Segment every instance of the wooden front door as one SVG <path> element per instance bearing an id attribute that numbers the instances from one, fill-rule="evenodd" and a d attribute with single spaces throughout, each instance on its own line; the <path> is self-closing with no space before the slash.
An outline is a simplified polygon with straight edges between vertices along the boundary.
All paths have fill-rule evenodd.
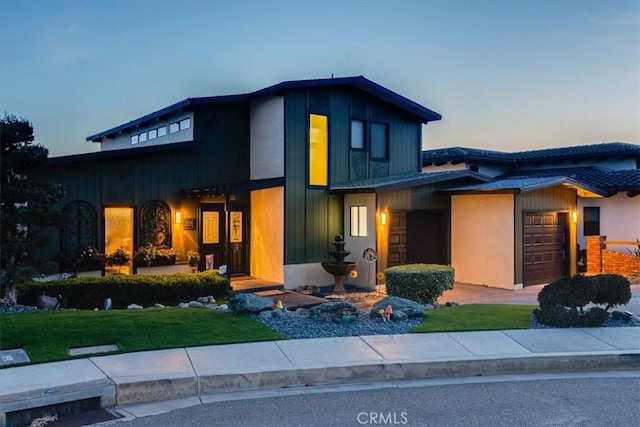
<path id="1" fill-rule="evenodd" d="M 388 267 L 406 264 L 406 238 L 407 234 L 406 229 L 406 212 L 392 212 L 389 213 L 389 226 L 388 249 Z"/>
<path id="2" fill-rule="evenodd" d="M 236 211 L 234 210 L 229 212 L 229 242 L 230 246 L 229 263 L 228 267 L 230 275 L 242 275 L 247 273 L 247 246 L 246 242 L 247 228 L 247 219 L 244 211 Z"/>
<path id="3" fill-rule="evenodd" d="M 524 213 L 523 248 L 523 282 L 524 286 L 547 283 L 568 274 L 567 240 L 568 234 L 568 215 L 564 213 L 548 212 L 536 212 L 534 213 Z"/>

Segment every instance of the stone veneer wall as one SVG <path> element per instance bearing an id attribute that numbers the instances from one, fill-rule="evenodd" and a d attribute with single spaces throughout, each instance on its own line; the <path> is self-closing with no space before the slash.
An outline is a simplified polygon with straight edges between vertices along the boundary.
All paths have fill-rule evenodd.
<path id="1" fill-rule="evenodd" d="M 623 275 L 640 275 L 640 257 L 606 249 L 606 245 L 600 236 L 586 236 L 587 250 L 587 274 L 608 273 L 615 273 Z"/>

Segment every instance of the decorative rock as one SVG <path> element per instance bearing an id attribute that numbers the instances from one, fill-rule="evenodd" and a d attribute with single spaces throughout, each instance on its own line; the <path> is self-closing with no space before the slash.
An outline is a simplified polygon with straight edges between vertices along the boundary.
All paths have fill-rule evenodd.
<path id="1" fill-rule="evenodd" d="M 218 310 L 229 310 L 229 306 L 226 304 L 222 304 L 218 306 Z"/>
<path id="2" fill-rule="evenodd" d="M 188 304 L 189 307 L 192 308 L 204 308 L 204 304 L 200 302 L 196 301 L 190 301 Z"/>
<path id="3" fill-rule="evenodd" d="M 155 303 L 154 306 L 156 308 L 165 308 L 165 305 L 159 303 Z"/>
<path id="4" fill-rule="evenodd" d="M 187 303 L 179 303 L 179 307 L 182 308 L 189 308 L 189 304 Z"/>
<path id="5" fill-rule="evenodd" d="M 249 293 L 238 293 L 230 298 L 228 305 L 229 309 L 237 313 L 258 313 L 265 310 L 271 310 L 274 304 L 272 299 Z"/>
<path id="6" fill-rule="evenodd" d="M 392 314 L 391 316 L 391 320 L 398 321 L 406 320 L 408 319 L 408 315 L 403 311 L 399 310 L 395 310 Z"/>
<path id="7" fill-rule="evenodd" d="M 309 317 L 313 319 L 325 322 L 327 320 L 326 315 L 330 318 L 332 323 L 342 323 L 342 317 L 344 313 L 350 316 L 352 320 L 357 319 L 359 312 L 357 308 L 352 304 L 346 301 L 338 301 L 336 302 L 329 302 L 318 305 L 311 308 L 308 313 Z"/>
<path id="8" fill-rule="evenodd" d="M 383 310 L 383 313 L 387 305 L 391 305 L 394 311 L 400 311 L 405 313 L 409 317 L 423 317 L 425 306 L 414 301 L 403 298 L 392 296 L 388 296 L 375 303 L 370 313 L 371 317 L 380 317 L 379 310 Z"/>
<path id="9" fill-rule="evenodd" d="M 436 308 L 437 307 L 432 304 L 427 304 L 424 306 L 425 310 L 432 310 Z"/>
<path id="10" fill-rule="evenodd" d="M 446 302 L 445 306 L 448 307 L 453 307 L 461 305 L 462 304 L 460 304 L 456 302 Z"/>
<path id="11" fill-rule="evenodd" d="M 199 302 L 205 305 L 207 304 L 211 304 L 216 302 L 215 298 L 213 296 L 209 295 L 210 296 L 200 297 L 197 298 L 197 302 Z"/>
<path id="12" fill-rule="evenodd" d="M 273 317 L 273 311 L 262 311 L 258 314 L 258 318 L 263 319 L 269 319 Z"/>
<path id="13" fill-rule="evenodd" d="M 61 298 L 60 296 L 57 298 L 44 295 L 37 296 L 36 305 L 38 309 L 49 310 L 53 310 L 57 309 L 60 305 Z"/>
<path id="14" fill-rule="evenodd" d="M 133 304 L 129 304 L 127 307 L 128 310 L 141 309 L 143 309 L 143 307 L 137 304 L 131 303 Z"/>
<path id="15" fill-rule="evenodd" d="M 106 298 L 103 305 L 103 311 L 108 311 L 110 310 L 112 306 L 112 302 L 111 298 Z"/>

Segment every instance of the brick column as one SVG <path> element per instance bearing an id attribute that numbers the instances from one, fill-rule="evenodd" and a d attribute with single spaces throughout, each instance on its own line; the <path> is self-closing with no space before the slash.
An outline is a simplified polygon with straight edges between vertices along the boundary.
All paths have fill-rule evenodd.
<path id="1" fill-rule="evenodd" d="M 600 236 L 586 236 L 587 264 L 587 274 L 597 274 L 601 272 L 601 259 L 602 255 L 601 240 Z"/>

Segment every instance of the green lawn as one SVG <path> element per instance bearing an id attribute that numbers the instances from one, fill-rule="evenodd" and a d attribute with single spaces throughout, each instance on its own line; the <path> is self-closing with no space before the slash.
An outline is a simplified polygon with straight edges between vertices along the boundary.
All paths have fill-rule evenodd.
<path id="1" fill-rule="evenodd" d="M 65 310 L 16 314 L 8 314 L 0 316 L 0 349 L 13 349 L 24 348 L 34 363 L 70 359 L 68 352 L 69 348 L 114 344 L 118 346 L 119 352 L 128 352 L 209 345 L 284 339 L 285 337 L 249 317 L 206 309 L 182 309 L 174 306 L 160 309 L 97 311 L 77 310 Z"/>
<path id="2" fill-rule="evenodd" d="M 530 313 L 538 306 L 528 305 L 512 305 L 470 304 L 460 306 L 440 308 L 435 310 L 427 310 L 422 323 L 413 328 L 410 332 L 417 333 L 490 330 L 523 329 L 530 328 Z"/>

